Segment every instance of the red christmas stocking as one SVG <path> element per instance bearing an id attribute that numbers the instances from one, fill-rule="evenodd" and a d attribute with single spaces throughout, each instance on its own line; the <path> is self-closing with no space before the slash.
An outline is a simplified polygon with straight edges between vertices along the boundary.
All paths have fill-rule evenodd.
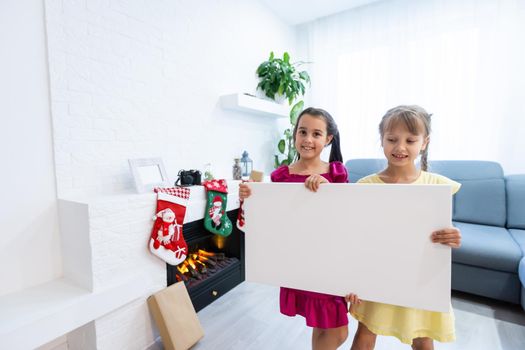
<path id="1" fill-rule="evenodd" d="M 238 215 L 236 225 L 238 229 L 244 231 L 245 219 L 244 220 L 243 200 L 241 200 L 240 203 L 238 211 Z"/>
<path id="2" fill-rule="evenodd" d="M 190 193 L 189 188 L 173 187 L 171 188 L 156 188 L 157 196 L 157 207 L 156 214 L 154 218 L 155 221 L 149 242 L 149 248 L 152 253 L 166 262 L 171 265 L 178 265 L 186 259 L 188 252 L 188 248 L 183 236 L 182 229 L 186 208 Z"/>
<path id="3" fill-rule="evenodd" d="M 240 200 L 240 206 L 239 204 L 238 214 L 237 218 L 236 225 L 238 229 L 244 231 L 244 227 L 245 223 L 244 213 L 243 206 L 244 200 Z M 248 182 L 246 180 L 242 180 L 242 183 Z"/>

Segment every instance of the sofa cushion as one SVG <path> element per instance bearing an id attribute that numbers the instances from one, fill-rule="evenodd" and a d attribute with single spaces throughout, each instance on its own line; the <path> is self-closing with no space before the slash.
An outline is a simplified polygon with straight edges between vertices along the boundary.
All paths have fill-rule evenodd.
<path id="1" fill-rule="evenodd" d="M 525 256 L 525 230 L 515 229 L 508 229 L 512 237 L 521 249 L 523 255 Z"/>
<path id="2" fill-rule="evenodd" d="M 453 219 L 466 222 L 503 227 L 505 226 L 506 218 L 505 184 L 503 179 L 488 179 L 486 180 L 455 180 L 462 183 L 461 190 L 454 196 L 454 206 Z"/>
<path id="3" fill-rule="evenodd" d="M 376 173 L 382 170 L 386 167 L 387 163 L 385 159 L 379 159 L 356 159 L 348 160 L 345 164 L 348 174 L 348 181 L 352 183 L 356 182 L 360 179 L 368 175 Z"/>
<path id="4" fill-rule="evenodd" d="M 498 162 L 484 161 L 462 160 L 439 160 L 437 161 L 430 161 L 429 166 L 429 171 L 440 174 L 455 180 L 463 179 L 474 180 L 479 180 L 491 178 L 503 178 L 503 170 Z"/>
<path id="5" fill-rule="evenodd" d="M 502 168 L 498 163 L 486 161 L 461 161 L 434 161 L 430 163 L 429 171 L 443 175 L 461 183 L 462 186 L 460 190 L 454 197 L 453 220 L 486 225 L 492 225 L 504 227 L 506 222 L 506 203 L 505 182 Z"/>
<path id="6" fill-rule="evenodd" d="M 482 267 L 502 271 L 516 273 L 518 269 L 518 264 L 522 257 L 522 251 L 509 232 L 504 228 L 458 222 L 454 222 L 454 225 L 461 230 L 462 238 L 462 243 L 460 249 L 452 249 L 452 258 L 453 262 Z"/>
<path id="7" fill-rule="evenodd" d="M 521 174 L 519 175 L 510 175 L 505 178 L 506 182 L 507 208 L 507 227 L 512 228 L 525 229 L 525 175 Z"/>

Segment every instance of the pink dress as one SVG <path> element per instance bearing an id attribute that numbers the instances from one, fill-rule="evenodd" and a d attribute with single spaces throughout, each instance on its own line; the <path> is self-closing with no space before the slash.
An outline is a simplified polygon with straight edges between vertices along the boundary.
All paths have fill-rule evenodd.
<path id="1" fill-rule="evenodd" d="M 292 316 L 300 315 L 305 317 L 307 326 L 324 329 L 341 327 L 348 324 L 348 314 L 347 304 L 343 297 L 313 292 L 281 287 L 280 292 L 280 310 L 283 315 Z M 329 173 L 320 174 L 332 183 L 346 183 L 348 176 L 345 166 L 340 162 L 330 162 Z M 303 183 L 309 175 L 304 175 L 290 174 L 288 166 L 281 166 L 271 174 L 271 178 L 272 182 L 298 182 Z"/>

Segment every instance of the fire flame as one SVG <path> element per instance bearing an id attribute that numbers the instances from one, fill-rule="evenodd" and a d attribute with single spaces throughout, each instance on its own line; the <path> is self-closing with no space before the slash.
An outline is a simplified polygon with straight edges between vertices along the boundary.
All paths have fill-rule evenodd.
<path id="1" fill-rule="evenodd" d="M 198 254 L 199 256 L 210 257 L 215 256 L 216 254 L 212 252 L 208 252 L 204 250 L 200 249 L 198 250 Z"/>
<path id="2" fill-rule="evenodd" d="M 224 247 L 226 239 L 226 237 L 219 235 L 214 235 L 212 239 L 212 240 L 215 244 L 218 249 L 222 249 Z"/>
<path id="3" fill-rule="evenodd" d="M 197 252 L 190 253 L 186 260 L 177 266 L 177 270 L 181 275 L 185 275 L 189 277 L 196 271 L 202 272 L 206 273 L 207 267 L 206 262 L 210 263 L 214 262 L 209 260 L 218 254 L 207 251 L 199 248 Z M 200 270 L 197 268 L 199 266 Z"/>
<path id="4" fill-rule="evenodd" d="M 191 258 L 187 258 L 188 264 L 194 269 L 196 269 L 195 263 L 193 259 Z"/>
<path id="5" fill-rule="evenodd" d="M 189 271 L 187 267 L 187 263 L 185 260 L 181 265 L 177 266 L 177 270 L 182 274 L 190 272 Z"/>

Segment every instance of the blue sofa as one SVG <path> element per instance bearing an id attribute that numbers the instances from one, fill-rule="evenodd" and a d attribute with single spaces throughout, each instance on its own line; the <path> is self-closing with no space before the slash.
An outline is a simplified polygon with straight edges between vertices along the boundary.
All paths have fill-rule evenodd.
<path id="1" fill-rule="evenodd" d="M 497 162 L 481 161 L 452 161 L 430 161 L 429 171 L 443 175 L 462 184 L 462 189 L 453 197 L 453 224 L 462 231 L 462 247 L 452 250 L 452 289 L 522 305 L 525 310 L 525 175 L 514 175 L 504 176 L 501 166 Z M 350 182 L 355 182 L 365 176 L 382 170 L 387 165 L 384 159 L 354 159 L 346 162 Z"/>

